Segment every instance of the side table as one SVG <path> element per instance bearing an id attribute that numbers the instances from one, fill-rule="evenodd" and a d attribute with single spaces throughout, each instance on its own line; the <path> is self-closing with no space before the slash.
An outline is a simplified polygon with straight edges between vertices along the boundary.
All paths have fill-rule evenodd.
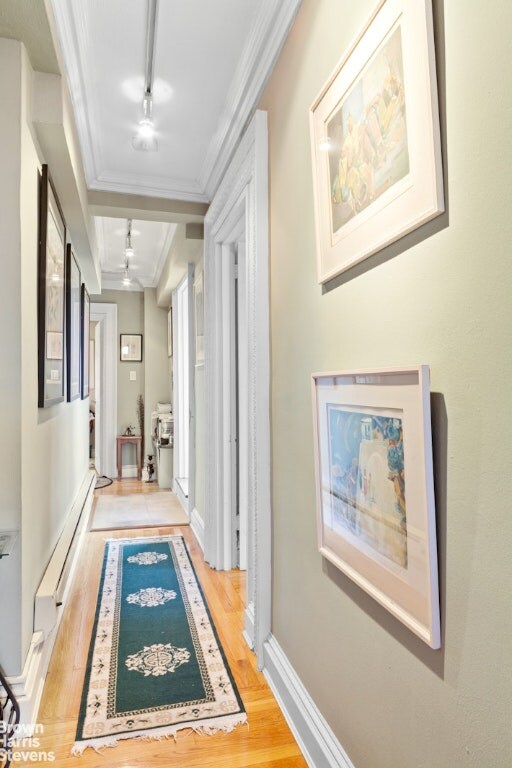
<path id="1" fill-rule="evenodd" d="M 124 445 L 129 444 L 136 444 L 137 475 L 137 479 L 141 481 L 142 473 L 142 458 L 141 451 L 142 437 L 133 435 L 121 435 L 116 437 L 117 447 L 117 464 L 118 480 L 122 480 L 122 450 Z"/>

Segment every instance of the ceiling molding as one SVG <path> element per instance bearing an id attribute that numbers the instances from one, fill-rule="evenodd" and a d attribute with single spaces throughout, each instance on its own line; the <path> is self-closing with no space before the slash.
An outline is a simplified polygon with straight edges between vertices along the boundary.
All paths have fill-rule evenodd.
<path id="1" fill-rule="evenodd" d="M 210 143 L 198 179 L 191 181 L 175 178 L 154 177 L 150 175 L 114 173 L 106 171 L 101 143 L 94 83 L 90 82 L 90 76 L 82 65 L 86 58 L 85 54 L 91 44 L 87 20 L 87 0 L 47 0 L 51 5 L 59 38 L 81 146 L 87 185 L 92 190 L 116 192 L 207 203 L 213 196 L 244 130 L 254 111 L 300 6 L 302 0 L 260 0 L 255 21 L 239 62 L 215 133 Z"/>
<path id="2" fill-rule="evenodd" d="M 181 179 L 169 178 L 164 179 L 148 175 L 134 175 L 118 173 L 100 172 L 105 167 L 101 145 L 101 132 L 97 123 L 98 110 L 94 95 L 96 90 L 88 77 L 88 69 L 81 64 L 85 61 L 85 52 L 91 43 L 88 32 L 86 4 L 85 0 L 77 0 L 65 2 L 58 0 L 50 0 L 61 46 L 81 147 L 87 184 L 90 189 L 108 191 L 114 191 L 130 194 L 145 194 L 152 197 L 175 198 L 187 201 L 200 202 L 208 202 L 207 197 L 197 181 L 188 182 Z"/>
<path id="3" fill-rule="evenodd" d="M 170 224 L 168 228 L 166 237 L 163 244 L 160 255 L 153 274 L 149 287 L 156 288 L 158 284 L 162 271 L 167 259 L 177 228 L 177 224 Z"/>
<path id="4" fill-rule="evenodd" d="M 130 292 L 143 292 L 143 288 L 137 279 L 133 279 L 129 286 L 122 285 L 122 278 L 118 279 L 111 276 L 104 276 L 102 275 L 101 292 L 108 290 L 112 290 Z"/>
<path id="5" fill-rule="evenodd" d="M 101 165 L 101 158 L 95 157 L 93 137 L 100 135 L 94 122 L 95 114 L 95 104 L 88 102 L 88 95 L 95 90 L 90 91 L 84 69 L 81 65 L 81 53 L 87 49 L 88 41 L 86 15 L 82 1 L 68 2 L 63 3 L 58 0 L 50 0 L 53 14 L 63 55 L 62 58 L 67 77 L 69 90 L 72 101 L 76 124 L 80 142 L 85 176 L 88 187 L 98 174 L 98 169 Z"/>
<path id="6" fill-rule="evenodd" d="M 261 3 L 252 33 L 243 52 L 240 62 L 228 94 L 227 101 L 216 132 L 210 144 L 199 178 L 199 185 L 211 201 L 248 121 L 251 117 L 274 66 L 301 4 L 302 0 L 265 0 Z"/>
<path id="7" fill-rule="evenodd" d="M 150 176 L 133 175 L 105 172 L 89 183 L 89 188 L 94 190 L 120 192 L 126 194 L 136 195 L 145 194 L 152 197 L 183 200 L 191 202 L 207 203 L 208 199 L 196 182 L 188 182 L 183 180 Z"/>

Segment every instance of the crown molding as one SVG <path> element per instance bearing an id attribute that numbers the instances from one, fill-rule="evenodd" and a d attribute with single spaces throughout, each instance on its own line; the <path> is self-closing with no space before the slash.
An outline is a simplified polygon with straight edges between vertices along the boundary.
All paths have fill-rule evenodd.
<path id="1" fill-rule="evenodd" d="M 260 4 L 252 33 L 246 44 L 228 94 L 227 100 L 215 134 L 209 146 L 199 178 L 200 187 L 204 190 L 208 198 L 212 199 L 242 134 L 257 105 L 259 99 L 280 53 L 301 4 L 302 0 L 263 0 Z"/>
<path id="2" fill-rule="evenodd" d="M 242 134 L 252 115 L 289 32 L 302 0 L 261 0 L 252 30 L 235 73 L 217 129 L 209 145 L 198 180 L 190 181 L 178 179 L 105 172 L 98 170 L 104 168 L 93 86 L 82 63 L 90 41 L 87 26 L 86 0 L 75 0 L 68 2 L 49 0 L 58 32 L 63 62 L 73 106 L 82 153 L 87 184 L 89 189 L 208 203 L 213 197 Z"/>
<path id="3" fill-rule="evenodd" d="M 89 183 L 89 189 L 103 191 L 116 192 L 133 195 L 146 195 L 152 197 L 168 199 L 175 199 L 184 201 L 205 203 L 209 202 L 207 197 L 196 182 L 189 182 L 179 179 L 166 178 L 158 177 L 105 172 Z"/>
<path id="4" fill-rule="evenodd" d="M 89 95 L 95 91 L 90 86 L 85 69 L 81 66 L 82 55 L 89 45 L 89 37 L 87 27 L 87 17 L 83 0 L 76 0 L 64 3 L 59 0 L 50 0 L 53 16 L 57 30 L 62 54 L 59 58 L 62 67 L 66 73 L 69 93 L 72 103 L 82 154 L 86 181 L 88 185 L 98 176 L 98 168 L 102 165 L 100 156 L 95 155 L 93 137 L 99 135 L 95 122 L 95 109 L 94 98 L 89 103 Z"/>
<path id="5" fill-rule="evenodd" d="M 151 280 L 149 285 L 144 287 L 151 287 L 156 288 L 158 284 L 160 277 L 168 256 L 177 228 L 177 224 L 169 224 L 167 231 L 166 237 L 163 244 L 160 255 L 158 260 Z"/>
<path id="6" fill-rule="evenodd" d="M 102 274 L 101 287 L 101 293 L 105 290 L 111 290 L 131 292 L 143 292 L 143 288 L 136 277 L 132 281 L 128 286 L 122 284 L 122 276 L 118 279 L 109 274 L 107 275 Z"/>

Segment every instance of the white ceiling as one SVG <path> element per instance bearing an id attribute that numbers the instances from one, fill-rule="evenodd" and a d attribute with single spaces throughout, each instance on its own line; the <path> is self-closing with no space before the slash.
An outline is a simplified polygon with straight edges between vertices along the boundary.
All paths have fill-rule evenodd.
<path id="1" fill-rule="evenodd" d="M 199 203 L 210 202 L 243 130 L 253 112 L 302 0 L 158 0 L 153 90 L 153 116 L 158 142 L 158 152 L 143 152 L 133 149 L 132 141 L 142 115 L 147 29 L 147 0 L 50 0 L 62 58 L 71 94 L 88 189 Z M 169 225 L 135 222 L 141 234 L 134 264 L 141 285 L 155 285 L 166 258 L 161 249 L 170 246 L 172 235 Z M 126 220 L 103 218 L 96 224 L 105 286 L 121 286 L 123 236 L 118 233 L 126 228 Z M 117 284 L 112 273 L 119 269 Z"/>
<path id="2" fill-rule="evenodd" d="M 140 290 L 146 287 L 156 287 L 173 239 L 177 225 L 159 222 L 133 220 L 131 228 L 131 242 L 135 255 L 129 259 L 129 276 L 132 282 L 128 288 L 132 290 Z M 104 289 L 126 288 L 122 282 L 124 276 L 126 260 L 125 252 L 127 229 L 127 220 L 116 218 L 96 217 L 96 230 L 102 274 L 102 285 Z"/>

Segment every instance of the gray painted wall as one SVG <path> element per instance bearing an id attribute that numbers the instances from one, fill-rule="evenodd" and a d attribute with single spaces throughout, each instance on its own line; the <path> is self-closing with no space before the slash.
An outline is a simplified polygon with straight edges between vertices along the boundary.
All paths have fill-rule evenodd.
<path id="1" fill-rule="evenodd" d="M 509 32 L 512 22 L 512 4 L 502 0 L 490 4 L 434 1 L 448 213 L 349 272 L 324 294 L 317 281 L 308 109 L 373 8 L 374 0 L 305 0 L 260 104 L 269 111 L 270 157 L 273 510 L 273 633 L 357 768 L 452 768 L 456 766 L 500 768 L 512 764 L 512 659 L 510 640 L 512 632 L 510 547 L 512 524 L 507 491 L 512 461 L 511 352 L 510 348 L 512 264 L 510 97 L 512 90 Z M 317 548 L 310 374 L 316 371 L 410 364 L 429 363 L 431 376 L 442 617 L 442 651 L 432 650 L 319 555 Z"/>

